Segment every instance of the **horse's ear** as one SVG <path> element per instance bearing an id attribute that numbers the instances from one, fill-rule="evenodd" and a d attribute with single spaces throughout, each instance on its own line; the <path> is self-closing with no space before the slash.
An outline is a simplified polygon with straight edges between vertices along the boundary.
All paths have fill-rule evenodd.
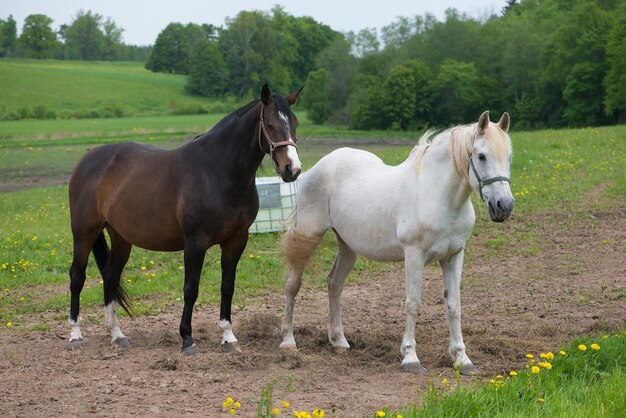
<path id="1" fill-rule="evenodd" d="M 504 132 L 508 132 L 510 125 L 510 117 L 508 113 L 504 112 L 501 117 L 498 123 L 498 125 Z"/>
<path id="2" fill-rule="evenodd" d="M 489 111 L 484 111 L 481 115 L 478 122 L 477 130 L 479 135 L 482 135 L 490 122 L 489 115 Z"/>
<path id="3" fill-rule="evenodd" d="M 292 105 L 296 103 L 300 94 L 303 89 L 303 85 L 300 89 L 293 93 L 288 96 L 287 99 L 290 105 Z"/>
<path id="4" fill-rule="evenodd" d="M 261 99 L 264 105 L 269 105 L 271 101 L 271 93 L 268 84 L 264 84 L 261 91 Z"/>

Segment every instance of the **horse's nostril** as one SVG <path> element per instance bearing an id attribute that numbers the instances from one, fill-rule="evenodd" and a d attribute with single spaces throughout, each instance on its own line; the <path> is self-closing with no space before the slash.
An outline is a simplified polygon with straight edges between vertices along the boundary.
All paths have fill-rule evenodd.
<path id="1" fill-rule="evenodd" d="M 497 208 L 501 210 L 502 209 L 503 209 L 501 202 L 502 201 L 497 201 Z"/>
<path id="2" fill-rule="evenodd" d="M 291 173 L 292 164 L 291 166 L 291 164 L 287 164 L 285 167 L 285 171 L 289 173 Z"/>

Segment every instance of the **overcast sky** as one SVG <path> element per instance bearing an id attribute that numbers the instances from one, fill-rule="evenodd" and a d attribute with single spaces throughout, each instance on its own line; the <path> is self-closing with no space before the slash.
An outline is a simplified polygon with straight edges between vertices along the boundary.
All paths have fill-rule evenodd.
<path id="1" fill-rule="evenodd" d="M 110 17 L 124 30 L 123 37 L 125 43 L 139 45 L 153 44 L 160 31 L 171 22 L 223 25 L 226 17 L 235 17 L 240 10 L 256 10 L 269 11 L 276 4 L 281 5 L 287 13 L 296 16 L 309 16 L 337 31 L 358 31 L 365 28 L 376 28 L 380 34 L 380 29 L 396 20 L 398 16 L 410 17 L 427 13 L 433 14 L 438 20 L 443 20 L 444 12 L 447 8 L 454 8 L 474 18 L 484 18 L 494 13 L 499 13 L 505 4 L 505 0 L 398 0 L 376 1 L 317 0 L 184 0 L 173 1 L 151 0 L 0 0 L 0 19 L 6 19 L 10 14 L 16 20 L 20 34 L 25 17 L 31 14 L 43 14 L 53 19 L 53 29 L 57 29 L 60 24 L 69 24 L 79 9 L 100 14 L 105 18 Z"/>

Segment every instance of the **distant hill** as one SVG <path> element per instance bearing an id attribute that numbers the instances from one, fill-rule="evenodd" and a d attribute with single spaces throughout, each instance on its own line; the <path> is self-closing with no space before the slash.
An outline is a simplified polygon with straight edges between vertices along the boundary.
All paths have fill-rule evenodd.
<path id="1" fill-rule="evenodd" d="M 130 62 L 101 62 L 13 59 L 0 59 L 0 120 L 20 119 L 88 118 L 177 114 L 222 113 L 234 107 L 233 103 L 226 103 L 191 95 L 185 91 L 186 76 L 150 72 L 145 69 L 142 63 Z"/>

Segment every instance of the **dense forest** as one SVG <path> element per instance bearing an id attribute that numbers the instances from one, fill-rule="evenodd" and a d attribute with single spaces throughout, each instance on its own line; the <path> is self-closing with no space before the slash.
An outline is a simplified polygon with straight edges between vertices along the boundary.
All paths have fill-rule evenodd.
<path id="1" fill-rule="evenodd" d="M 478 20 L 450 8 L 441 22 L 431 15 L 398 18 L 380 31 L 366 28 L 357 33 L 341 33 L 308 17 L 293 17 L 277 5 L 270 11 L 244 11 L 226 20 L 223 26 L 171 23 L 160 32 L 152 48 L 134 51 L 120 42 L 122 30 L 114 22 L 90 13 L 79 12 L 74 22 L 47 36 L 57 43 L 43 54 L 25 36 L 32 22 L 25 22 L 22 34 L 16 39 L 14 20 L 0 21 L 0 52 L 6 56 L 17 50 L 23 56 L 74 59 L 140 59 L 144 52 L 146 69 L 187 75 L 189 93 L 213 97 L 231 96 L 246 99 L 254 96 L 263 83 L 268 82 L 276 91 L 287 92 L 305 86 L 301 102 L 313 122 L 346 124 L 359 129 L 418 129 L 472 121 L 484 110 L 511 113 L 515 129 L 525 129 L 594 126 L 626 122 L 626 0 L 508 0 L 505 8 L 499 14 Z M 80 41 L 89 28 L 82 20 L 89 21 L 101 34 L 97 46 L 86 48 Z"/>

